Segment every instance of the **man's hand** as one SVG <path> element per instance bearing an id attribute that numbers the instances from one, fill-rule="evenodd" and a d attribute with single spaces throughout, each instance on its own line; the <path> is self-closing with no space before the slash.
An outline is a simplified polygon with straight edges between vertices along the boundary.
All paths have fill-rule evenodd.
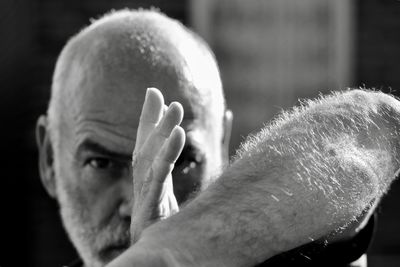
<path id="1" fill-rule="evenodd" d="M 163 97 L 160 91 L 154 88 L 148 88 L 139 123 L 135 148 L 133 154 L 133 159 L 132 163 L 133 171 L 133 196 L 134 201 L 132 213 L 131 230 L 131 243 L 134 244 L 139 238 L 142 231 L 147 227 L 158 220 L 166 218 L 179 211 L 178 205 L 173 192 L 172 178 L 171 174 L 174 164 L 181 152 L 185 141 L 185 137 L 184 130 L 179 126 L 183 117 L 183 108 L 179 103 L 175 102 L 171 103 L 169 107 L 165 106 Z"/>

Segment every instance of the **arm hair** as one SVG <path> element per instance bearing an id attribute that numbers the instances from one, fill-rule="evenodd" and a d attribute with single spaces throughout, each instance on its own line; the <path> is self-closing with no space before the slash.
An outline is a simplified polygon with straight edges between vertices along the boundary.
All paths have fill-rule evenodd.
<path id="1" fill-rule="evenodd" d="M 190 203 L 179 213 L 160 223 L 146 229 L 143 235 L 142 245 L 155 236 L 158 244 L 163 244 L 179 252 L 176 257 L 187 266 L 228 266 L 251 266 L 277 254 L 325 236 L 353 221 L 374 202 L 378 201 L 387 190 L 394 179 L 399 166 L 400 103 L 394 98 L 382 93 L 363 90 L 351 90 L 305 102 L 301 106 L 279 116 L 275 121 L 247 139 L 241 146 L 232 164 L 217 181 Z"/>

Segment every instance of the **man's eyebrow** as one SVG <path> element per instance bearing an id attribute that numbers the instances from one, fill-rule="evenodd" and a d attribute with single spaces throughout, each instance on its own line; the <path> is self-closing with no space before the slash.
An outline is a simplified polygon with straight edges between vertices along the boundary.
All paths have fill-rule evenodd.
<path id="1" fill-rule="evenodd" d="M 113 151 L 110 149 L 95 141 L 91 140 L 84 140 L 78 147 L 76 154 L 77 156 L 81 155 L 86 152 L 84 151 L 89 151 L 97 153 L 108 157 L 123 160 L 129 160 L 133 159 L 131 154 L 122 153 Z"/>

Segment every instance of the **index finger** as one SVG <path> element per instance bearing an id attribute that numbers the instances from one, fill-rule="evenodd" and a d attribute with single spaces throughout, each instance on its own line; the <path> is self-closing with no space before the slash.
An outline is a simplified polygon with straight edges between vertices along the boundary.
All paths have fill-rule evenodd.
<path id="1" fill-rule="evenodd" d="M 164 99 L 162 93 L 158 89 L 154 88 L 147 88 L 146 95 L 145 99 L 140 117 L 135 146 L 135 150 L 139 149 L 142 146 L 150 132 L 154 129 L 160 120 L 163 114 L 164 110 Z"/>

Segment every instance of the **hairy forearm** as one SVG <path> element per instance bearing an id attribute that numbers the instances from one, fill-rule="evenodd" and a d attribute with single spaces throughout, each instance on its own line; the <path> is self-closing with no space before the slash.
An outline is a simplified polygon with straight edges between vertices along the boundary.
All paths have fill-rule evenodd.
<path id="1" fill-rule="evenodd" d="M 394 178 L 399 165 L 400 103 L 385 94 L 359 91 L 350 91 L 309 103 L 304 107 L 284 115 L 256 135 L 249 138 L 242 146 L 232 164 L 217 181 L 179 213 L 164 221 L 145 230 L 139 246 L 166 247 L 173 252 L 178 262 L 183 262 L 182 266 L 251 266 L 274 255 L 327 235 L 354 220 L 372 203 L 382 196 Z"/>

